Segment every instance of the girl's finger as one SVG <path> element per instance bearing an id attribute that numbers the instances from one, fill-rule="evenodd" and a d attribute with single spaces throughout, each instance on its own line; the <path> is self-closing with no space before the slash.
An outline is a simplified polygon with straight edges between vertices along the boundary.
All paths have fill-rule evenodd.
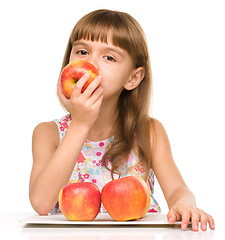
<path id="1" fill-rule="evenodd" d="M 90 102 L 91 104 L 95 104 L 95 103 L 99 98 L 102 94 L 103 96 L 103 92 L 104 88 L 103 86 L 99 86 L 94 92 L 90 98 Z"/>
<path id="2" fill-rule="evenodd" d="M 199 224 L 200 216 L 198 212 L 196 211 L 192 211 L 191 217 L 192 223 L 192 227 L 193 231 L 198 231 L 199 229 Z"/>
<path id="3" fill-rule="evenodd" d="M 168 213 L 167 216 L 167 217 L 169 224 L 171 224 L 175 223 L 176 219 L 176 216 L 173 209 L 171 208 Z"/>
<path id="4" fill-rule="evenodd" d="M 209 224 L 209 226 L 213 231 L 215 228 L 215 223 L 213 217 L 210 215 L 208 215 L 209 221 L 208 220 Z"/>
<path id="5" fill-rule="evenodd" d="M 102 77 L 99 75 L 91 82 L 83 93 L 84 98 L 85 97 L 88 97 L 93 94 L 93 93 L 99 86 L 102 80 Z"/>
<path id="6" fill-rule="evenodd" d="M 200 213 L 201 211 L 200 215 L 201 214 L 200 218 L 201 224 L 201 229 L 202 231 L 206 231 L 207 229 L 208 216 L 205 212 L 201 210 Z"/>
<path id="7" fill-rule="evenodd" d="M 80 95 L 81 93 L 81 91 L 85 83 L 86 83 L 90 76 L 87 72 L 86 74 L 83 75 L 79 80 L 74 87 L 73 91 L 71 95 L 71 99 L 74 95 Z"/>
<path id="8" fill-rule="evenodd" d="M 103 92 L 96 101 L 94 105 L 95 108 L 99 109 L 103 99 Z"/>
<path id="9" fill-rule="evenodd" d="M 188 210 L 184 211 L 183 211 L 182 215 L 182 219 L 181 228 L 184 230 L 186 230 L 188 226 L 190 219 L 190 211 Z"/>

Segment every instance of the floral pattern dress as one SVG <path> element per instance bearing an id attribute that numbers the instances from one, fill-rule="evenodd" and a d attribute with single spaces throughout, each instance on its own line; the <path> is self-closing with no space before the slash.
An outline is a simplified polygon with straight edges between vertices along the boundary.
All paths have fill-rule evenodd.
<path id="1" fill-rule="evenodd" d="M 101 191 L 105 184 L 112 180 L 110 171 L 105 168 L 102 163 L 102 158 L 107 150 L 111 145 L 113 141 L 113 137 L 100 141 L 95 141 L 85 140 L 83 147 L 75 165 L 73 172 L 68 183 L 81 182 L 91 182 L 97 185 L 100 190 Z M 124 162 L 120 169 L 122 173 L 120 177 L 130 176 L 134 176 L 142 178 L 144 177 L 145 171 L 143 164 L 139 162 L 137 154 L 133 151 L 131 151 L 128 160 Z M 153 196 L 154 190 L 154 173 L 152 169 L 151 170 L 147 182 L 148 187 L 150 191 L 150 206 L 148 212 L 162 212 L 159 205 Z M 54 121 L 58 127 L 59 133 L 59 142 L 61 142 L 66 133 L 67 129 L 70 124 L 72 120 L 70 114 L 69 114 L 59 119 L 55 119 Z M 51 210 L 50 214 L 60 213 L 58 201 L 52 210 Z M 100 213 L 107 213 L 102 203 L 101 206 Z M 120 175 L 114 174 L 114 179 L 118 179 Z M 109 161 L 105 164 L 110 167 L 110 163 Z"/>

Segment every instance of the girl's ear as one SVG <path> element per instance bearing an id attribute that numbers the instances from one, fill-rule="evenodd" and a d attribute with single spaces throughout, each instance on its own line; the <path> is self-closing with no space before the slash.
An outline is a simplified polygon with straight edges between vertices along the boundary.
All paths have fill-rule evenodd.
<path id="1" fill-rule="evenodd" d="M 145 75 L 145 69 L 142 67 L 137 67 L 139 68 L 135 69 L 130 78 L 123 87 L 127 90 L 132 90 L 138 86 L 141 82 L 143 79 Z"/>

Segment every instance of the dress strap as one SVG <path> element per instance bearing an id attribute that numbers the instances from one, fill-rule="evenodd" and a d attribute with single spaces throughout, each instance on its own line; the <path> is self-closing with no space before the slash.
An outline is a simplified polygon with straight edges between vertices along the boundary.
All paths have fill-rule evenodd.
<path id="1" fill-rule="evenodd" d="M 56 123 L 56 124 L 58 128 L 59 136 L 59 142 L 61 143 L 62 140 L 65 135 L 66 132 L 72 120 L 71 116 L 72 115 L 68 114 L 67 115 L 62 117 L 62 118 L 52 120 Z"/>

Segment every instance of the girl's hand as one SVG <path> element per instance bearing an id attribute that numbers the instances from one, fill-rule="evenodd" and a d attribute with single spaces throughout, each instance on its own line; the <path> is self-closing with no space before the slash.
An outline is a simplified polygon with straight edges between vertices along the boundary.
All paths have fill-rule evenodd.
<path id="1" fill-rule="evenodd" d="M 201 230 L 206 232 L 207 228 L 207 223 L 209 223 L 209 225 L 210 229 L 214 230 L 215 228 L 214 219 L 210 215 L 186 202 L 178 202 L 172 206 L 169 211 L 167 215 L 168 221 L 171 225 L 172 224 L 176 221 L 182 221 L 181 228 L 184 230 L 186 230 L 190 220 L 191 218 L 192 226 L 192 230 L 194 231 L 198 231 L 199 226 L 199 222 L 201 222 Z"/>
<path id="2" fill-rule="evenodd" d="M 99 111 L 103 98 L 103 89 L 104 87 L 102 85 L 98 86 L 101 82 L 102 78 L 101 76 L 97 76 L 95 80 L 91 82 L 84 92 L 82 93 L 81 94 L 81 90 L 84 85 L 89 78 L 89 74 L 85 74 L 76 84 L 69 100 L 64 94 L 62 88 L 61 83 L 58 83 L 58 89 L 57 93 L 63 104 L 68 112 L 70 112 L 72 118 L 72 122 L 76 122 L 76 124 L 80 124 L 85 125 L 89 128 L 91 128 L 98 116 Z"/>

